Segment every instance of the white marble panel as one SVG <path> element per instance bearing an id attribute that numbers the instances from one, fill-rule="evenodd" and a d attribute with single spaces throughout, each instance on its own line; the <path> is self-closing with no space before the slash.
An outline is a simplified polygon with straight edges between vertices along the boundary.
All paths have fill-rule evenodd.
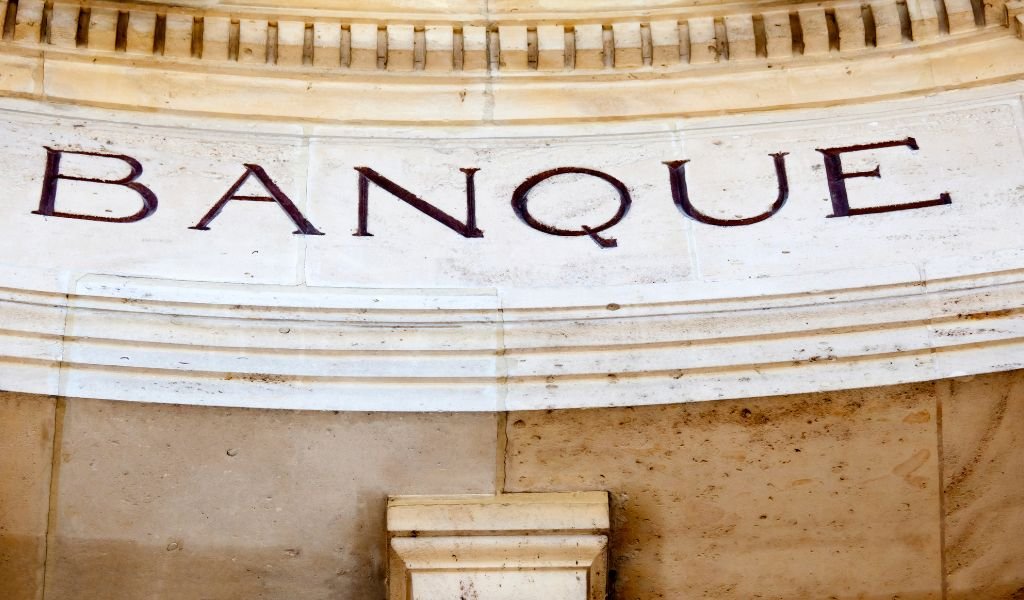
<path id="1" fill-rule="evenodd" d="M 490 286 L 528 288 L 548 286 L 649 284 L 689 279 L 692 275 L 687 236 L 688 222 L 672 208 L 660 159 L 675 154 L 676 142 L 670 132 L 638 136 L 590 137 L 575 139 L 397 139 L 389 140 L 313 138 L 311 150 L 310 196 L 315 199 L 310 219 L 329 225 L 332 235 L 308 240 L 306 268 L 308 284 L 323 286 L 428 287 Z M 633 203 L 621 222 L 600 235 L 616 240 L 617 248 L 602 247 L 588 236 L 564 237 L 536 231 L 518 218 L 512 207 L 513 193 L 528 177 L 560 167 L 596 168 L 626 184 Z M 614 217 L 620 206 L 618 194 L 610 184 L 591 175 L 561 174 L 537 185 L 529 195 L 528 208 L 533 217 L 564 230 L 581 231 L 583 226 L 597 227 Z M 352 236 L 358 225 L 358 175 L 354 167 L 368 167 L 460 221 L 466 220 L 466 178 L 459 168 L 475 168 L 477 223 L 484 237 L 468 239 L 371 183 L 368 198 L 368 237 Z"/>
<path id="2" fill-rule="evenodd" d="M 0 389 L 158 402 L 345 410 L 503 410 L 695 401 L 892 384 L 1023 367 L 1024 178 L 1018 83 L 1000 92 L 982 90 L 869 106 L 668 122 L 434 129 L 301 127 L 49 107 L 26 101 L 0 101 L 0 153 L 8 173 L 0 217 Z M 230 201 L 204 232 L 191 229 L 245 173 L 247 164 L 259 165 L 321 235 L 295 235 L 291 217 L 274 202 Z M 134 159 L 143 167 L 138 181 L 159 198 L 158 210 L 137 222 L 105 222 L 140 210 L 140 193 L 115 183 L 60 179 L 52 211 L 95 219 L 40 215 L 48 147 L 63 149 L 61 175 L 110 181 L 128 175 Z M 852 209 L 925 200 L 948 192 L 951 204 L 836 217 L 821 149 L 876 144 L 841 156 L 844 173 L 880 169 L 880 177 L 847 178 L 845 185 Z M 676 207 L 667 161 L 684 161 L 689 200 L 706 215 L 721 220 L 749 218 L 769 208 L 779 192 L 772 154 L 785 152 L 788 199 L 777 213 L 759 222 L 730 228 L 701 222 Z M 541 172 L 528 197 L 531 218 L 580 236 L 552 235 L 532 227 L 514 209 L 515 190 Z M 623 183 L 632 203 L 619 224 L 589 236 L 620 208 L 617 190 L 595 172 Z M 477 234 L 467 221 L 466 176 L 460 168 L 474 171 Z M 270 193 L 252 176 L 235 193 L 256 198 Z M 360 167 L 366 179 L 366 234 L 360 230 Z"/>
<path id="3" fill-rule="evenodd" d="M 296 205 L 305 210 L 306 151 L 300 138 L 275 135 L 227 134 L 213 130 L 124 125 L 91 119 L 5 112 L 0 124 L 0 151 L 7 175 L 3 192 L 3 223 L 0 227 L 0 255 L 2 262 L 37 265 L 78 277 L 89 272 L 226 282 L 297 283 L 304 236 L 292 235 L 295 226 L 275 203 L 232 201 L 206 231 L 190 230 L 245 172 L 244 163 L 259 164 Z M 157 195 L 157 209 L 147 217 L 127 224 L 32 214 L 39 210 L 47 155 L 46 148 L 130 156 L 140 163 L 143 172 L 136 180 Z M 144 206 L 139 194 L 123 186 L 62 179 L 57 182 L 56 211 L 109 218 L 128 217 Z M 61 155 L 60 174 L 98 179 L 117 179 L 129 175 L 131 166 L 121 158 L 67 154 Z M 267 195 L 252 177 L 238 194 Z"/>
<path id="4" fill-rule="evenodd" d="M 1014 125 L 1016 102 L 875 118 L 825 120 L 811 124 L 791 124 L 687 134 L 684 157 L 692 160 L 686 167 L 692 202 L 711 215 L 721 218 L 756 215 L 768 208 L 777 195 L 777 184 L 769 153 L 788 152 L 786 160 L 790 189 L 787 205 L 766 221 L 743 227 L 724 227 L 695 223 L 693 232 L 701 277 L 713 280 L 770 277 L 848 269 L 879 267 L 895 262 L 922 263 L 1019 247 L 1024 217 L 1024 172 L 1016 167 L 1024 158 Z M 953 200 L 950 205 L 828 219 L 833 212 L 821 149 L 907 139 L 915 138 L 919 151 L 902 146 L 848 153 L 841 158 L 845 172 L 867 171 L 880 166 L 881 178 L 865 177 L 845 179 L 852 208 L 899 204 L 935 198 L 945 191 Z"/>

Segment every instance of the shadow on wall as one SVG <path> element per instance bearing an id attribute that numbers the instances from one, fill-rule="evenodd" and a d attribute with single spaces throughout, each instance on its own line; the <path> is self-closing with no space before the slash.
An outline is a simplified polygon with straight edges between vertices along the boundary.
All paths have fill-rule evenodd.
<path id="1" fill-rule="evenodd" d="M 1024 600 L 1024 370 L 960 380 L 796 396 L 660 406 L 510 413 L 505 430 L 504 490 L 509 492 L 611 490 L 613 600 L 820 600 Z M 488 493 L 494 488 L 499 420 L 486 414 L 325 413 L 174 406 L 67 399 L 54 460 L 54 399 L 0 393 L 0 599 L 40 600 L 44 555 L 47 563 L 46 600 L 384 600 L 385 495 L 389 494 Z M 55 509 L 47 523 L 50 464 L 59 464 Z"/>
<path id="2" fill-rule="evenodd" d="M 508 417 L 505 490 L 512 492 L 586 490 L 611 490 L 612 501 L 611 565 L 615 600 L 751 599 L 942 599 L 973 600 L 1024 600 L 1024 478 L 1024 371 L 958 380 L 795 396 L 659 406 L 513 413 Z"/>

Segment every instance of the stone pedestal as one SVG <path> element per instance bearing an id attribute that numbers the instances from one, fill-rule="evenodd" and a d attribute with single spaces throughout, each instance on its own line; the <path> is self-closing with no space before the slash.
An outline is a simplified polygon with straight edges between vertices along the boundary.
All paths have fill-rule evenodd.
<path id="1" fill-rule="evenodd" d="M 545 598 L 549 600 L 599 600 L 605 597 L 607 556 L 608 500 L 605 491 L 557 494 L 511 494 L 495 496 L 397 497 L 389 500 L 387 516 L 389 539 L 389 600 L 448 600 L 455 598 L 478 600 L 518 600 L 522 598 Z"/>

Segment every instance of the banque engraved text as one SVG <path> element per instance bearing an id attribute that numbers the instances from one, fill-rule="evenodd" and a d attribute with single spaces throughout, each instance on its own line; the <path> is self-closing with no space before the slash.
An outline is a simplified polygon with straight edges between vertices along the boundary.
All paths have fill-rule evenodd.
<path id="1" fill-rule="evenodd" d="M 45 147 L 46 161 L 38 209 L 32 213 L 45 216 L 114 223 L 134 223 L 150 216 L 157 211 L 158 198 L 152 190 L 139 181 L 145 169 L 140 161 L 126 154 Z M 627 184 L 603 171 L 579 166 L 560 166 L 527 177 L 512 193 L 511 209 L 523 224 L 544 234 L 563 237 L 588 237 L 602 248 L 615 248 L 619 244 L 610 231 L 627 216 L 633 201 Z M 615 214 L 604 222 L 593 224 L 584 223 L 573 229 L 546 224 L 529 210 L 529 193 L 539 183 L 568 174 L 582 175 L 604 181 L 617 193 L 618 205 Z M 465 177 L 466 210 L 464 220 L 449 214 L 395 181 L 368 166 L 358 166 L 358 204 L 356 237 L 371 237 L 369 221 L 371 184 L 465 238 L 483 238 L 486 234 L 477 225 L 476 179 L 484 172 L 474 167 L 459 168 Z M 952 204 L 949 192 L 942 192 L 936 198 L 879 204 L 858 208 L 851 206 L 845 180 L 853 178 L 881 178 L 881 166 L 865 171 L 843 171 L 842 155 L 854 152 L 884 148 L 906 147 L 912 152 L 920 149 L 915 138 L 815 149 L 822 155 L 833 212 L 825 217 L 845 217 L 924 208 Z M 245 162 L 243 173 L 190 229 L 207 232 L 229 202 L 238 201 L 276 203 L 296 228 L 294 233 L 300 235 L 326 235 L 308 219 L 261 165 Z M 776 175 L 776 196 L 770 207 L 759 214 L 730 219 L 713 217 L 703 212 L 689 193 L 686 180 L 687 159 L 662 161 L 668 170 L 669 190 L 673 202 L 684 216 L 706 225 L 721 227 L 749 226 L 771 218 L 784 208 L 789 198 L 789 183 L 785 158 L 788 152 L 776 152 L 769 155 Z M 124 216 L 108 216 L 63 211 L 58 209 L 58 185 L 61 179 L 127 188 L 139 195 L 141 204 L 137 212 Z M 117 179 L 62 174 L 61 159 L 66 154 L 114 159 L 129 166 L 129 174 Z M 239 191 L 252 178 L 265 190 L 265 195 L 238 195 Z"/>

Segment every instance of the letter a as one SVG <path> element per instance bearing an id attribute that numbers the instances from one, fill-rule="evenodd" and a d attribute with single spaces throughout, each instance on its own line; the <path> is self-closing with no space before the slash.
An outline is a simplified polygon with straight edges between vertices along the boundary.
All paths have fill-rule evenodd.
<path id="1" fill-rule="evenodd" d="M 216 218 L 227 203 L 233 200 L 264 202 L 276 202 L 299 229 L 292 233 L 306 235 L 325 235 L 313 226 L 304 216 L 295 205 L 267 174 L 261 166 L 254 164 L 244 164 L 246 171 L 204 216 L 197 224 L 189 229 L 204 230 L 209 230 L 208 225 Z M 271 196 L 240 196 L 236 194 L 250 176 L 255 176 Z"/>

